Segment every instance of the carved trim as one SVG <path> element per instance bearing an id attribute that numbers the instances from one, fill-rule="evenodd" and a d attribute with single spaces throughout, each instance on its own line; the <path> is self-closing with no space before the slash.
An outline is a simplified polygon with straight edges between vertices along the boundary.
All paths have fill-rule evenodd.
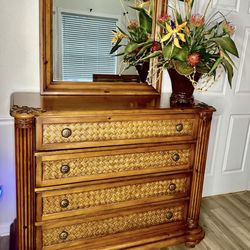
<path id="1" fill-rule="evenodd" d="M 31 118 L 15 118 L 15 124 L 16 128 L 26 129 L 27 128 L 32 128 L 34 123 L 34 121 L 33 117 L 29 117 Z"/>
<path id="2" fill-rule="evenodd" d="M 46 112 L 40 108 L 35 108 L 26 106 L 22 106 L 14 105 L 11 108 L 11 112 L 10 110 L 11 115 L 15 116 L 19 114 L 26 115 L 24 114 L 29 115 L 30 115 L 34 116 L 39 114 L 43 112 Z"/>
<path id="3" fill-rule="evenodd" d="M 187 221 L 189 230 L 190 229 L 197 228 L 198 222 L 193 220 L 194 219 L 188 218 Z"/>
<path id="4" fill-rule="evenodd" d="M 212 118 L 212 113 L 210 112 L 201 112 L 200 115 L 201 120 L 205 122 L 211 122 Z"/>
<path id="5" fill-rule="evenodd" d="M 35 108 L 26 106 L 22 106 L 14 105 L 11 108 L 10 113 L 15 119 L 15 124 L 16 128 L 26 129 L 27 128 L 32 128 L 34 123 L 34 117 L 45 111 L 40 108 Z"/>

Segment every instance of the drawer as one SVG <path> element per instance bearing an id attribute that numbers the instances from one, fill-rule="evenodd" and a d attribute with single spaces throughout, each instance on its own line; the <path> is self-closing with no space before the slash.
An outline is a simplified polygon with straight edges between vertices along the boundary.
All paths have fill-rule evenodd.
<path id="1" fill-rule="evenodd" d="M 66 151 L 67 153 L 58 152 L 48 153 L 36 153 L 36 159 L 37 168 L 36 171 L 36 183 L 37 187 L 71 183 L 93 180 L 103 179 L 126 176 L 138 175 L 161 172 L 190 169 L 193 165 L 194 151 L 194 144 L 184 144 L 186 145 L 156 146 L 149 147 L 129 148 L 120 150 L 116 148 L 109 149 L 109 148 L 102 151 L 92 152 L 81 151 L 83 152 Z"/>
<path id="2" fill-rule="evenodd" d="M 82 187 L 73 188 L 54 191 L 48 191 L 37 193 L 37 221 L 61 218 L 72 216 L 87 214 L 96 213 L 111 209 L 125 207 L 142 204 L 186 197 L 189 195 L 190 185 L 190 176 L 187 174 L 180 174 L 182 175 L 168 176 L 163 176 L 150 178 L 138 179 L 106 184 L 93 185 L 89 185 Z"/>
<path id="3" fill-rule="evenodd" d="M 197 125 L 198 119 L 195 118 L 195 115 L 173 115 L 169 116 L 165 115 L 159 115 L 143 116 L 139 115 L 135 116 L 128 116 L 108 116 L 86 117 L 73 118 L 69 117 L 59 118 L 38 117 L 36 120 L 36 131 L 38 139 L 36 146 L 37 150 L 50 150 L 70 148 L 95 147 L 100 146 L 119 145 L 140 143 L 174 141 L 195 139 L 197 132 Z"/>
<path id="4" fill-rule="evenodd" d="M 122 242 L 124 237 L 128 239 L 130 238 L 131 243 L 136 240 L 142 240 L 142 235 L 146 236 L 146 232 L 148 234 L 148 238 L 156 236 L 155 237 L 172 232 L 174 230 L 174 226 L 184 224 L 187 216 L 187 204 L 183 202 L 169 205 L 164 204 L 138 208 L 134 208 L 126 211 L 117 211 L 117 213 L 96 217 L 77 218 L 70 220 L 38 225 L 37 230 L 37 240 L 41 245 L 38 249 L 50 250 L 63 249 L 68 249 L 69 245 L 73 249 L 78 246 L 84 246 L 84 249 L 104 249 L 108 244 L 112 244 L 112 241 L 116 241 L 117 246 L 117 239 Z M 96 247 L 92 244 L 98 244 L 98 241 L 104 247 Z"/>

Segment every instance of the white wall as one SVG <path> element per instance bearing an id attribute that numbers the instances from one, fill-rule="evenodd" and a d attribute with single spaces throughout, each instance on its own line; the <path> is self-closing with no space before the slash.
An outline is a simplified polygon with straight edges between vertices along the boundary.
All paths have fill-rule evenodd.
<path id="1" fill-rule="evenodd" d="M 3 194 L 0 200 L 0 236 L 8 233 L 10 224 L 13 220 L 15 216 L 15 191 L 14 158 L 14 139 L 13 120 L 9 115 L 9 106 L 11 93 L 21 91 L 39 91 L 40 87 L 39 82 L 39 7 L 38 0 L 0 0 L 0 29 L 1 33 L 0 40 L 0 184 L 3 188 Z"/>

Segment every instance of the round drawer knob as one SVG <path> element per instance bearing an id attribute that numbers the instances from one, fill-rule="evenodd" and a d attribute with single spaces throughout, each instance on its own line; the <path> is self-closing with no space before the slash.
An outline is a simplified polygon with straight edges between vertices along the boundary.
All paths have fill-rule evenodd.
<path id="1" fill-rule="evenodd" d="M 66 240 L 68 236 L 68 233 L 66 231 L 62 231 L 59 235 L 59 238 L 62 240 Z"/>
<path id="2" fill-rule="evenodd" d="M 169 211 L 166 213 L 166 218 L 169 220 L 173 218 L 173 212 Z"/>
<path id="3" fill-rule="evenodd" d="M 172 183 L 169 185 L 169 190 L 171 191 L 175 191 L 176 189 L 176 184 Z"/>
<path id="4" fill-rule="evenodd" d="M 72 133 L 71 129 L 67 128 L 64 128 L 61 133 L 64 138 L 66 138 L 70 137 Z"/>
<path id="5" fill-rule="evenodd" d="M 180 123 L 176 125 L 176 130 L 177 132 L 181 132 L 183 129 L 183 125 L 184 124 Z"/>
<path id="6" fill-rule="evenodd" d="M 60 169 L 60 170 L 62 174 L 66 174 L 69 173 L 70 169 L 71 168 L 67 165 L 62 165 Z"/>
<path id="7" fill-rule="evenodd" d="M 181 156 L 177 153 L 176 153 L 172 155 L 172 160 L 176 162 L 179 161 L 180 157 Z"/>
<path id="8" fill-rule="evenodd" d="M 65 199 L 63 199 L 60 203 L 60 207 L 63 208 L 67 208 L 69 204 L 69 200 Z"/>

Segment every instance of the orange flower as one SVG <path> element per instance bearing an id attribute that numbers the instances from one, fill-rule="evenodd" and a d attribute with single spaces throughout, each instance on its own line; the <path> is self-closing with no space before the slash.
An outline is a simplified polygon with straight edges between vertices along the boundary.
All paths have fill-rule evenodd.
<path id="1" fill-rule="evenodd" d="M 128 25 L 128 29 L 133 29 L 138 27 L 139 25 L 137 20 L 131 20 Z"/>
<path id="2" fill-rule="evenodd" d="M 190 24 L 191 22 L 192 26 L 197 27 L 199 27 L 203 25 L 205 21 L 204 16 L 203 16 L 199 14 L 194 14 L 196 15 L 192 15 L 190 19 Z"/>
<path id="3" fill-rule="evenodd" d="M 223 28 L 224 32 L 225 32 L 230 35 L 233 35 L 235 31 L 235 27 L 229 22 L 225 21 L 223 23 Z"/>
<path id="4" fill-rule="evenodd" d="M 163 24 L 169 20 L 170 20 L 170 16 L 166 14 L 161 15 L 158 19 L 158 22 Z"/>

